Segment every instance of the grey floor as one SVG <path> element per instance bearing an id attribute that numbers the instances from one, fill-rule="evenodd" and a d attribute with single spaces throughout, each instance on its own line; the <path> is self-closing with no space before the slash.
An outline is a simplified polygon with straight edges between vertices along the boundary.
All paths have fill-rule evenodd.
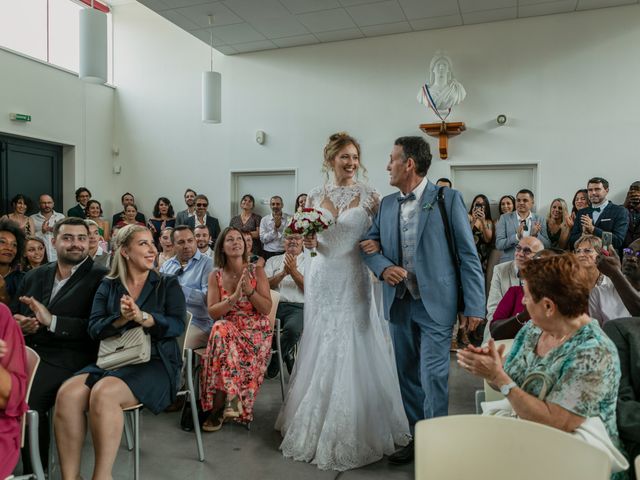
<path id="1" fill-rule="evenodd" d="M 198 461 L 194 434 L 181 431 L 179 427 L 179 413 L 163 414 L 156 416 L 144 410 L 141 418 L 141 479 L 231 479 L 235 480 L 256 479 L 342 479 L 413 479 L 413 465 L 399 467 L 389 465 L 386 458 L 376 463 L 363 468 L 342 473 L 331 471 L 322 471 L 309 464 L 284 459 L 278 450 L 280 435 L 273 428 L 281 403 L 279 379 L 265 380 L 255 406 L 254 420 L 249 431 L 239 425 L 225 424 L 219 432 L 203 434 L 205 454 L 205 462 Z M 475 413 L 474 391 L 482 386 L 482 382 L 460 369 L 452 358 L 450 381 L 450 414 Z M 133 454 L 127 451 L 123 441 L 113 472 L 114 479 L 128 479 L 133 477 Z M 93 454 L 89 438 L 84 449 L 82 474 L 85 479 L 91 479 Z M 59 473 L 55 467 L 51 478 L 59 478 Z"/>

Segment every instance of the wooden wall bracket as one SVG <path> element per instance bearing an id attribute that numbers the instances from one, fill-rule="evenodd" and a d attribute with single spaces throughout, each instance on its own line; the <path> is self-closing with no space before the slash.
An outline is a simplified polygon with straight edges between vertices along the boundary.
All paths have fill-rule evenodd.
<path id="1" fill-rule="evenodd" d="M 448 141 L 449 137 L 453 137 L 458 135 L 467 129 L 464 122 L 450 122 L 448 123 L 444 122 L 438 123 L 421 124 L 419 128 L 428 135 L 430 136 L 439 138 L 439 153 L 441 159 L 448 159 Z"/>

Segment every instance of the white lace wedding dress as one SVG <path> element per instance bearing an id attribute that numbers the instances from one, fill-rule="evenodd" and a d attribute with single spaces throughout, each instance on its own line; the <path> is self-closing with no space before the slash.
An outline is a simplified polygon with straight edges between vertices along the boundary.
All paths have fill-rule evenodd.
<path id="1" fill-rule="evenodd" d="M 359 183 L 349 187 L 325 186 L 313 189 L 308 195 L 308 204 L 325 212 L 335 223 L 318 236 L 318 255 L 305 259 L 305 288 L 304 329 L 286 400 L 275 425 L 284 437 L 280 447 L 285 457 L 316 464 L 319 468 L 343 471 L 372 463 L 395 451 L 398 445 L 406 445 L 409 440 L 409 428 L 402 404 L 393 352 L 386 322 L 379 314 L 373 292 L 372 277 L 359 254 L 359 242 L 370 226 L 372 216 L 379 206 L 379 195 L 369 186 Z"/>

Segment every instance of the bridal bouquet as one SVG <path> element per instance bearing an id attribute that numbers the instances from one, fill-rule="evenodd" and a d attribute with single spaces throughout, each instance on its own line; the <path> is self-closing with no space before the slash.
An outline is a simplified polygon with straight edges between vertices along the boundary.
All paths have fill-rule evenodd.
<path id="1" fill-rule="evenodd" d="M 303 209 L 295 213 L 291 221 L 285 230 L 285 234 L 289 235 L 294 234 L 298 234 L 304 236 L 308 236 L 315 233 L 319 233 L 327 229 L 333 223 L 321 211 L 311 208 L 303 208 Z M 310 254 L 314 258 L 317 254 L 315 248 L 313 248 Z"/>

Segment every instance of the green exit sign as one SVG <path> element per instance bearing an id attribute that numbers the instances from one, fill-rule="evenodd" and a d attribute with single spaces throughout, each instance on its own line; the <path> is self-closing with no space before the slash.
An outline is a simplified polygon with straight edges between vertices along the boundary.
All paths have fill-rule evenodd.
<path id="1" fill-rule="evenodd" d="M 14 121 L 31 122 L 31 115 L 24 114 L 20 113 L 10 113 L 10 119 Z"/>

